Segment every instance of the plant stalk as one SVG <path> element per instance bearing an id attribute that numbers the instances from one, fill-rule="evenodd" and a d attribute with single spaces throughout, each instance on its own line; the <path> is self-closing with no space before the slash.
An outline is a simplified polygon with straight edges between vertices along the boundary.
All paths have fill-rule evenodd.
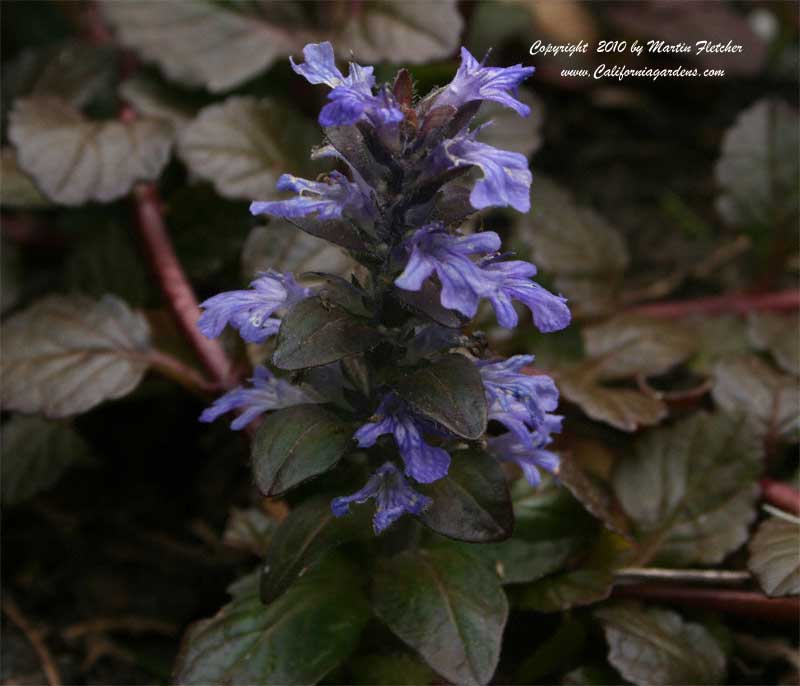
<path id="1" fill-rule="evenodd" d="M 635 306 L 629 309 L 629 313 L 658 318 L 678 318 L 694 314 L 703 314 L 707 315 L 729 313 L 737 313 L 742 314 L 752 311 L 760 311 L 764 310 L 783 311 L 800 309 L 800 291 L 794 290 L 783 291 L 756 295 L 739 293 L 714 296 L 682 301 L 669 301 Z"/>
<path id="2" fill-rule="evenodd" d="M 702 588 L 661 583 L 618 585 L 612 592 L 612 597 L 637 599 L 685 606 L 694 609 L 710 610 L 775 623 L 796 625 L 800 616 L 800 598 L 769 598 L 757 592 L 710 588 Z"/>
<path id="3" fill-rule="evenodd" d="M 176 256 L 164 223 L 158 191 L 153 183 L 141 183 L 136 186 L 133 191 L 139 233 L 148 260 L 181 331 L 193 349 L 214 383 L 220 387 L 227 388 L 235 384 L 230 363 L 219 341 L 207 339 L 197 327 L 197 321 L 201 313 L 195 294 Z"/>

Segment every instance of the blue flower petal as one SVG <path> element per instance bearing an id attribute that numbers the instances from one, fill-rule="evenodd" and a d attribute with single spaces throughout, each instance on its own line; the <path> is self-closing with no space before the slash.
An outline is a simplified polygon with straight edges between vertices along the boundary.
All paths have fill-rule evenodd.
<path id="1" fill-rule="evenodd" d="M 198 321 L 198 327 L 207 338 L 216 338 L 228 324 L 239 330 L 241 337 L 248 342 L 261 343 L 278 331 L 280 322 L 272 315 L 312 295 L 311 289 L 298 286 L 291 273 L 281 273 L 271 270 L 262 274 L 251 283 L 252 290 L 244 290 L 225 292 L 212 297 L 200 304 L 204 311 Z"/>
<path id="2" fill-rule="evenodd" d="M 298 65 L 290 58 L 292 69 L 298 74 L 304 77 L 312 84 L 325 84 L 333 88 L 337 87 L 344 81 L 344 77 L 336 66 L 334 51 L 331 43 L 326 41 L 318 44 L 308 44 L 302 49 L 306 63 Z"/>
<path id="3" fill-rule="evenodd" d="M 450 105 L 457 108 L 468 102 L 476 100 L 488 100 L 497 102 L 516 111 L 520 116 L 527 117 L 530 113 L 530 108 L 510 94 L 516 95 L 519 85 L 534 73 L 535 67 L 524 67 L 520 64 L 509 67 L 483 67 L 466 48 L 461 47 L 462 62 L 452 82 L 436 95 L 435 106 Z"/>
<path id="4" fill-rule="evenodd" d="M 373 497 L 377 504 L 373 525 L 376 533 L 380 533 L 404 514 L 419 514 L 431 504 L 431 499 L 414 491 L 408 484 L 398 469 L 391 462 L 386 462 L 372 475 L 363 488 L 349 496 L 336 497 L 331 503 L 332 512 L 337 517 L 342 516 L 348 512 L 351 503 L 363 503 Z"/>
<path id="5" fill-rule="evenodd" d="M 351 182 L 340 172 L 334 171 L 327 175 L 327 181 L 321 182 L 311 181 L 286 174 L 281 176 L 276 187 L 279 190 L 297 192 L 297 196 L 288 200 L 272 201 L 253 201 L 249 207 L 252 215 L 267 214 L 283 218 L 296 218 L 315 214 L 321 219 L 331 219 L 340 218 L 345 211 L 357 217 L 374 212 L 371 197 L 366 195 L 359 184 Z"/>
<path id="6" fill-rule="evenodd" d="M 232 422 L 231 429 L 238 430 L 244 428 L 254 419 L 265 412 L 304 403 L 317 402 L 316 396 L 273 375 L 264 366 L 257 366 L 254 371 L 254 375 L 250 380 L 250 387 L 239 386 L 220 397 L 200 415 L 200 422 L 212 422 L 220 416 L 234 410 L 242 410 L 241 414 Z"/>
<path id="7" fill-rule="evenodd" d="M 423 438 L 423 434 L 428 428 L 423 420 L 415 415 L 407 405 L 395 393 L 391 392 L 384 396 L 375 414 L 376 420 L 365 424 L 357 430 L 354 436 L 360 447 L 372 447 L 379 436 L 390 433 L 394 436 L 398 449 L 406 468 L 406 474 L 421 483 L 429 483 L 437 480 L 446 475 L 449 467 L 450 457 L 446 450 L 429 445 Z"/>
<path id="8" fill-rule="evenodd" d="M 376 127 L 399 122 L 405 117 L 392 94 L 384 90 L 375 95 L 372 89 L 374 85 L 373 67 L 366 67 L 350 62 L 348 77 L 344 77 L 336 66 L 333 48 L 329 42 L 306 45 L 303 51 L 306 63 L 298 65 L 290 58 L 291 66 L 295 72 L 305 77 L 311 83 L 328 85 L 332 89 L 328 96 L 331 101 L 322 110 L 319 117 L 319 123 L 323 126 L 339 126 L 352 125 L 364 118 Z"/>
<path id="9" fill-rule="evenodd" d="M 477 166 L 483 173 L 483 178 L 476 183 L 470 195 L 470 202 L 475 209 L 510 206 L 522 213 L 527 213 L 530 209 L 530 190 L 532 175 L 528 167 L 528 160 L 523 154 L 496 149 L 492 146 L 475 140 L 476 131 L 461 134 L 454 138 L 443 142 L 434 156 L 440 166 L 452 168 L 468 165 Z"/>

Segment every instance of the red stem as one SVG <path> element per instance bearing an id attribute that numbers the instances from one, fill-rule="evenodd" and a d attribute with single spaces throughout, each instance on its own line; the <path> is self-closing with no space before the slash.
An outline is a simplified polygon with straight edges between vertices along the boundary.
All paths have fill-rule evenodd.
<path id="1" fill-rule="evenodd" d="M 140 236 L 148 259 L 162 291 L 171 308 L 179 327 L 213 381 L 224 388 L 234 384 L 230 363 L 219 341 L 207 339 L 197 328 L 197 321 L 201 313 L 195 294 L 177 258 L 167 233 L 161 210 L 161 205 L 156 186 L 151 183 L 143 183 L 136 186 L 133 192 Z"/>
<path id="2" fill-rule="evenodd" d="M 800 515 L 800 491 L 785 483 L 768 479 L 762 479 L 760 483 L 763 500 L 780 509 L 793 514 Z"/>
<path id="3" fill-rule="evenodd" d="M 756 310 L 789 310 L 800 309 L 800 290 L 788 290 L 779 292 L 754 295 L 748 294 L 730 294 L 700 298 L 692 300 L 664 302 L 641 305 L 630 308 L 629 312 L 651 317 L 676 318 L 692 314 L 744 313 Z"/>
<path id="4" fill-rule="evenodd" d="M 665 584 L 639 584 L 621 585 L 615 588 L 612 595 L 616 597 L 632 598 L 686 606 L 695 609 L 711 610 L 774 623 L 797 624 L 800 614 L 800 598 L 769 598 L 757 592 L 702 588 Z"/>

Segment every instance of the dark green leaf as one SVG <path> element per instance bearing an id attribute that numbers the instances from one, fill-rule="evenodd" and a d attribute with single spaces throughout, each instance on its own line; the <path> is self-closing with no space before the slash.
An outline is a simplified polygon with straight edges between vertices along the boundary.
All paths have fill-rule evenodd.
<path id="1" fill-rule="evenodd" d="M 225 91 L 249 79 L 268 67 L 277 58 L 289 54 L 305 42 L 300 34 L 268 22 L 269 6 L 254 12 L 255 6 L 248 3 L 229 4 L 203 0 L 196 2 L 121 2 L 105 0 L 102 4 L 105 15 L 116 31 L 121 42 L 139 52 L 145 60 L 157 63 L 168 77 L 180 83 L 195 86 L 204 86 L 213 92 Z"/>
<path id="2" fill-rule="evenodd" d="M 355 570 L 341 560 L 335 560 L 309 574 L 281 598 L 266 607 L 259 601 L 256 574 L 244 579 L 233 588 L 235 598 L 213 617 L 192 625 L 185 635 L 175 669 L 176 684 L 314 684 L 347 657 L 356 647 L 362 630 L 370 616 L 369 607 L 359 584 L 354 582 Z"/>
<path id="3" fill-rule="evenodd" d="M 356 508 L 353 514 L 337 518 L 332 514 L 329 497 L 320 496 L 306 501 L 298 507 L 292 510 L 287 518 L 283 520 L 274 535 L 268 550 L 260 582 L 261 599 L 265 603 L 270 603 L 283 594 L 308 567 L 314 564 L 328 551 L 351 540 L 372 535 L 367 508 Z"/>
<path id="4" fill-rule="evenodd" d="M 502 636 L 508 613 L 508 603 L 495 575 L 474 561 L 471 556 L 451 548 L 429 551 L 409 551 L 382 561 L 374 583 L 374 607 L 377 614 L 397 636 L 421 654 L 428 664 L 445 678 L 457 684 L 484 684 L 489 682 L 497 666 Z"/>
<path id="5" fill-rule="evenodd" d="M 334 303 L 354 315 L 362 317 L 369 317 L 374 316 L 374 310 L 364 290 L 344 278 L 323 272 L 306 272 L 301 275 L 304 279 L 317 280 L 320 284 L 320 295 L 323 302 Z M 347 360 L 343 364 L 348 364 Z"/>
<path id="6" fill-rule="evenodd" d="M 629 560 L 631 552 L 630 541 L 615 533 L 603 528 L 585 558 L 576 568 L 547 576 L 526 587 L 519 600 L 519 604 L 521 608 L 538 612 L 553 612 L 562 611 L 572 607 L 588 605 L 608 598 L 614 582 L 614 572 Z"/>
<path id="7" fill-rule="evenodd" d="M 800 552 L 797 547 L 800 539 L 800 527 L 797 522 L 777 517 L 771 517 L 760 524 L 749 544 L 750 556 L 748 566 L 767 595 L 774 596 L 800 595 Z"/>
<path id="8" fill-rule="evenodd" d="M 368 326 L 365 320 L 356 319 L 346 311 L 335 305 L 325 304 L 318 298 L 309 298 L 295 305 L 283 319 L 278 335 L 273 362 L 279 369 L 294 370 L 323 365 L 370 350 L 380 342 L 380 335 L 374 327 Z"/>
<path id="9" fill-rule="evenodd" d="M 308 149 L 319 140 L 319 134 L 314 124 L 284 105 L 270 100 L 258 100 L 252 97 L 234 96 L 221 103 L 211 105 L 201 110 L 195 119 L 180 132 L 179 153 L 184 162 L 194 174 L 213 183 L 217 191 L 224 197 L 261 200 L 276 197 L 275 185 L 281 173 L 288 172 L 305 175 L 311 168 L 308 158 Z"/>
<path id="10" fill-rule="evenodd" d="M 233 507 L 230 512 L 222 538 L 223 543 L 232 548 L 249 552 L 259 557 L 264 557 L 277 525 L 276 519 L 270 517 L 260 508 L 241 509 Z"/>
<path id="11" fill-rule="evenodd" d="M 756 356 L 748 356 L 720 361 L 714 368 L 714 381 L 711 393 L 715 401 L 725 412 L 750 424 L 758 435 L 770 439 L 777 438 L 792 442 L 800 441 L 800 389 L 795 378 L 779 373 Z"/>
<path id="12" fill-rule="evenodd" d="M 452 461 L 447 476 L 428 486 L 420 486 L 420 490 L 434 501 L 419 517 L 421 521 L 436 532 L 454 539 L 472 542 L 482 542 L 503 540 L 511 535 L 514 523 L 513 511 L 504 473 L 498 461 L 481 450 L 464 450 L 451 453 Z"/>
<path id="13" fill-rule="evenodd" d="M 259 489 L 267 496 L 279 495 L 303 482 L 332 468 L 355 444 L 352 438 L 353 428 L 319 405 L 309 404 L 285 408 L 271 414 L 259 427 L 252 443 L 253 472 Z"/>
<path id="14" fill-rule="evenodd" d="M 446 327 L 433 323 L 416 329 L 414 336 L 404 342 L 405 354 L 405 362 L 412 365 L 418 364 L 433 357 L 437 354 L 459 347 L 471 345 L 472 340 L 458 329 Z"/>
<path id="15" fill-rule="evenodd" d="M 702 625 L 684 621 L 676 612 L 653 607 L 645 609 L 634 603 L 617 603 L 597 610 L 596 615 L 603 624 L 609 648 L 609 660 L 625 679 L 639 686 L 668 686 L 676 684 L 706 684 L 713 685 L 724 683 L 726 664 L 725 656 L 716 640 Z"/>
<path id="16" fill-rule="evenodd" d="M 319 238 L 358 254 L 368 254 L 370 250 L 360 231 L 351 221 L 344 219 L 320 219 L 314 216 L 292 218 L 288 221 L 297 228 L 313 237 Z"/>
<path id="17" fill-rule="evenodd" d="M 355 658 L 348 663 L 348 670 L 352 675 L 354 684 L 393 686 L 422 685 L 436 683 L 439 677 L 425 664 L 411 654 L 401 653 L 387 655 L 371 655 Z"/>
<path id="18" fill-rule="evenodd" d="M 603 366 L 602 360 L 587 360 L 586 362 L 566 370 L 558 375 L 558 384 L 564 398 L 578 405 L 590 418 L 604 422 L 623 431 L 634 432 L 638 427 L 656 424 L 667 416 L 667 408 L 663 401 L 658 398 L 633 388 L 623 388 L 604 386 L 598 382 Z"/>
<path id="19" fill-rule="evenodd" d="M 714 172 L 722 192 L 717 202 L 718 211 L 728 223 L 746 228 L 762 226 L 772 231 L 793 228 L 797 222 L 799 161 L 796 153 L 799 143 L 797 110 L 782 102 L 767 99 L 759 101 L 741 113 L 735 123 L 726 133 L 722 143 L 721 155 Z"/>
<path id="20" fill-rule="evenodd" d="M 403 378 L 397 384 L 397 392 L 419 412 L 460 436 L 470 439 L 477 439 L 485 432 L 487 421 L 487 409 L 483 386 L 480 375 L 474 363 L 463 355 L 455 354 L 447 354 L 433 364 L 418 370 Z"/>
<path id="21" fill-rule="evenodd" d="M 470 547 L 474 554 L 487 561 L 504 584 L 526 583 L 534 581 L 563 568 L 569 560 L 580 554 L 591 542 L 597 528 L 594 522 L 571 495 L 563 489 L 555 487 L 534 490 L 525 482 L 520 481 L 515 486 L 514 510 L 515 516 L 515 525 L 513 537 L 503 542 Z"/>
<path id="22" fill-rule="evenodd" d="M 52 486 L 71 465 L 87 461 L 89 448 L 82 438 L 67 424 L 49 421 L 36 417 L 14 416 L 2 425 L 2 498 L 5 505 L 15 505 Z"/>
<path id="23" fill-rule="evenodd" d="M 679 323 L 667 320 L 650 319 L 629 315 L 620 315 L 600 324 L 584 328 L 582 332 L 587 355 L 594 358 L 603 358 L 599 378 L 609 379 L 629 377 L 639 374 L 650 376 L 662 374 L 686 359 L 694 352 L 696 341 L 692 331 Z"/>
<path id="24" fill-rule="evenodd" d="M 754 505 L 758 492 L 756 478 L 760 472 L 763 449 L 758 438 L 746 423 L 731 420 L 722 415 L 699 413 L 668 428 L 650 431 L 636 441 L 634 454 L 618 462 L 613 473 L 614 489 L 624 509 L 632 519 L 639 535 L 659 545 L 659 559 L 675 564 L 717 564 L 746 541 L 749 527 L 755 517 Z"/>
<path id="25" fill-rule="evenodd" d="M 39 301 L 26 310 L 10 318 L 3 326 L 2 335 L 3 354 L 0 363 L 3 381 L 0 395 L 4 408 L 29 413 L 40 413 L 53 418 L 63 417 L 87 411 L 104 400 L 119 398 L 134 390 L 149 366 L 149 327 L 143 316 L 130 310 L 124 302 L 109 295 L 98 301 L 77 296 L 51 296 Z"/>
<path id="26" fill-rule="evenodd" d="M 629 527 L 626 517 L 611 493 L 608 485 L 585 472 L 571 454 L 561 455 L 558 473 L 559 481 L 568 488 L 575 498 L 579 500 L 586 510 L 602 521 L 605 526 L 614 531 L 626 535 Z"/>
<path id="27" fill-rule="evenodd" d="M 783 370 L 796 376 L 800 376 L 800 318 L 799 314 L 782 315 L 766 312 L 754 312 L 748 316 L 748 336 L 753 345 L 760 350 L 768 350 Z"/>
<path id="28" fill-rule="evenodd" d="M 445 327 L 456 328 L 462 326 L 462 321 L 457 312 L 443 307 L 440 302 L 440 289 L 429 281 L 423 285 L 421 291 L 409 291 L 401 289 L 395 289 L 392 294 L 402 306 Z"/>
<path id="29" fill-rule="evenodd" d="M 47 96 L 35 96 L 16 101 L 10 118 L 9 138 L 15 146 L 20 167 L 32 177 L 37 185 L 49 199 L 64 205 L 79 205 L 90 200 L 109 202 L 125 195 L 136 181 L 156 179 L 168 160 L 173 136 L 171 126 L 162 120 L 141 118 L 125 123 L 116 120 L 90 121 L 65 100 Z"/>

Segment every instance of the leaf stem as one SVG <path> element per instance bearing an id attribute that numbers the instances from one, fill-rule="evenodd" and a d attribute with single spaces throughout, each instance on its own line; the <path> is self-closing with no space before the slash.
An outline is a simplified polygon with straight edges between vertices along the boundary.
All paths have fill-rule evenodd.
<path id="1" fill-rule="evenodd" d="M 737 293 L 680 301 L 671 301 L 640 305 L 630 308 L 628 312 L 650 317 L 665 318 L 677 318 L 694 314 L 711 314 L 734 313 L 744 314 L 751 311 L 764 310 L 789 310 L 800 309 L 800 291 L 795 290 L 782 291 L 756 295 L 752 294 Z"/>
<path id="2" fill-rule="evenodd" d="M 788 484 L 770 479 L 762 479 L 760 483 L 763 500 L 782 510 L 795 514 L 800 515 L 800 492 Z"/>
<path id="3" fill-rule="evenodd" d="M 148 362 L 153 370 L 178 383 L 191 392 L 204 396 L 209 393 L 220 391 L 220 385 L 209 381 L 193 367 L 173 356 L 160 350 L 152 350 L 148 355 Z"/>
<path id="4" fill-rule="evenodd" d="M 55 662 L 40 634 L 31 624 L 13 600 L 6 595 L 2 602 L 2 609 L 4 613 L 24 634 L 38 655 L 41 665 L 49 686 L 61 686 L 62 682 L 61 677 Z"/>
<path id="5" fill-rule="evenodd" d="M 660 581 L 674 583 L 687 583 L 709 585 L 738 586 L 749 583 L 752 579 L 750 572 L 742 571 L 695 569 L 673 569 L 650 567 L 626 567 L 615 571 L 615 579 L 620 582 L 632 582 L 639 583 Z"/>
<path id="6" fill-rule="evenodd" d="M 219 341 L 207 339 L 195 325 L 201 313 L 196 296 L 178 260 L 168 235 L 162 214 L 161 205 L 157 189 L 153 183 L 140 183 L 133 190 L 138 229 L 146 255 L 164 296 L 168 302 L 180 329 L 215 384 L 221 387 L 229 387 L 235 384 L 230 363 Z"/>
<path id="7" fill-rule="evenodd" d="M 800 612 L 800 598 L 769 598 L 757 592 L 710 588 L 702 588 L 662 583 L 643 583 L 617 586 L 612 593 L 612 597 L 657 601 L 689 607 L 693 609 L 711 610 L 774 623 L 782 623 L 796 625 Z"/>

